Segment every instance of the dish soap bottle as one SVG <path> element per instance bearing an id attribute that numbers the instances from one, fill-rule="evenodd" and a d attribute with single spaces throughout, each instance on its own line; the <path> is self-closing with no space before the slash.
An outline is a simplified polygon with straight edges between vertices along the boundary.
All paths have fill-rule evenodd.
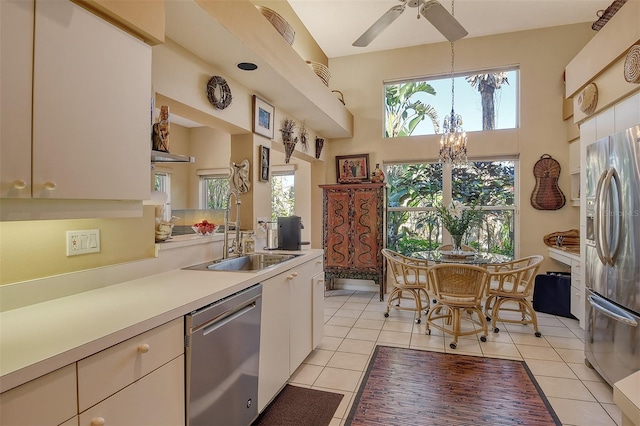
<path id="1" fill-rule="evenodd" d="M 242 243 L 244 250 L 244 254 L 249 254 L 254 253 L 255 249 L 255 241 L 253 232 L 248 232 L 244 234 L 244 238 Z"/>

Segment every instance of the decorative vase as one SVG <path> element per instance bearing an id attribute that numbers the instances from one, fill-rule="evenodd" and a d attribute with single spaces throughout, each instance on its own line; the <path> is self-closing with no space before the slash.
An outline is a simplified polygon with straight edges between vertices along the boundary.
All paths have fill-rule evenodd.
<path id="1" fill-rule="evenodd" d="M 315 157 L 316 159 L 320 159 L 321 153 L 323 147 L 324 141 L 324 139 L 317 137 L 316 137 L 315 141 L 316 145 L 315 150 Z"/>
<path id="2" fill-rule="evenodd" d="M 384 182 L 385 177 L 384 172 L 380 169 L 379 164 L 380 163 L 377 163 L 375 169 L 372 171 L 371 176 L 371 182 L 376 183 L 380 183 Z"/>
<path id="3" fill-rule="evenodd" d="M 452 239 L 453 247 L 452 252 L 453 250 L 453 253 L 459 254 L 463 252 L 462 247 L 462 241 L 463 235 L 451 235 Z"/>
<path id="4" fill-rule="evenodd" d="M 289 165 L 290 158 L 294 151 L 298 140 L 297 136 L 293 141 L 285 141 L 283 142 L 285 147 L 285 163 Z"/>

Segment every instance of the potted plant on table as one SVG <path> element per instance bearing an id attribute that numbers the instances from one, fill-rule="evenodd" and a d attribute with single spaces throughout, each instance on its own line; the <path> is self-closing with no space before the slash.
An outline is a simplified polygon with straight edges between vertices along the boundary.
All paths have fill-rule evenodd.
<path id="1" fill-rule="evenodd" d="M 453 201 L 446 207 L 442 204 L 435 205 L 436 213 L 443 225 L 451 235 L 453 242 L 453 249 L 454 253 L 462 253 L 462 240 L 469 227 L 479 219 L 481 212 L 480 208 L 474 203 L 466 210 L 462 202 L 457 201 Z"/>

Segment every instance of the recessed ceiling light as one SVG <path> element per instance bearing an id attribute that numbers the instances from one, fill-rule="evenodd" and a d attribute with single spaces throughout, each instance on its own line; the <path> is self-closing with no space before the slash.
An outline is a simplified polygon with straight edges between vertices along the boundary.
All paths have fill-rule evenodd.
<path id="1" fill-rule="evenodd" d="M 248 62 L 242 62 L 237 64 L 237 67 L 242 70 L 248 71 L 252 71 L 257 69 L 258 67 L 256 64 Z"/>

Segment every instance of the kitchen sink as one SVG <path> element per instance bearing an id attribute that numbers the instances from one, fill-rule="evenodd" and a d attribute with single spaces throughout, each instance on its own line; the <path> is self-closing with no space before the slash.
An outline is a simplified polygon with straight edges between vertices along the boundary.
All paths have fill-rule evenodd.
<path id="1" fill-rule="evenodd" d="M 183 269 L 196 270 L 222 271 L 251 272 L 256 272 L 292 259 L 298 256 L 297 254 L 280 254 L 258 253 L 223 259 L 219 259 L 212 262 L 208 262 L 201 264 L 185 268 Z"/>

